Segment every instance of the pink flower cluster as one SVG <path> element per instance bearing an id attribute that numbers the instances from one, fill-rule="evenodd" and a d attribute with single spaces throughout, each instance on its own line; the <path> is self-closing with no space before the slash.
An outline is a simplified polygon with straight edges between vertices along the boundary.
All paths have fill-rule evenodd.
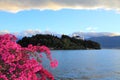
<path id="1" fill-rule="evenodd" d="M 6 35 L 0 35 L 0 80 L 45 80 L 49 79 L 50 80 L 54 80 L 54 78 L 52 74 L 42 66 L 42 62 L 41 62 L 40 58 L 42 58 L 42 56 L 41 52 L 45 52 L 47 56 L 47 57 L 50 61 L 50 64 L 52 68 L 53 68 L 57 67 L 58 63 L 57 60 L 53 60 L 51 56 L 50 49 L 45 46 L 34 46 L 30 45 L 27 47 L 22 47 L 18 44 L 16 42 L 17 38 L 13 35 L 9 34 L 4 34 Z M 38 57 L 38 53 L 40 53 L 39 55 Z"/>

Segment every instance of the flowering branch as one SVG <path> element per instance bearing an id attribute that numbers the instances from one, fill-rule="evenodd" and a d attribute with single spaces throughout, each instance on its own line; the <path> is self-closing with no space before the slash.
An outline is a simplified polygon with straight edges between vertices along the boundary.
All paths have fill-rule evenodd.
<path id="1" fill-rule="evenodd" d="M 50 61 L 50 64 L 52 68 L 53 68 L 57 67 L 58 63 L 57 60 L 53 60 L 51 56 L 50 49 L 45 46 L 32 46 L 31 44 L 27 47 L 22 47 L 18 44 L 16 42 L 17 38 L 13 35 L 9 34 L 4 34 L 6 35 L 0 35 L 0 80 L 45 80 L 47 79 L 54 80 L 54 78 L 52 74 L 42 66 L 42 61 L 39 59 L 42 58 L 42 54 L 38 54 L 38 53 L 45 52 L 47 56 L 47 57 Z"/>

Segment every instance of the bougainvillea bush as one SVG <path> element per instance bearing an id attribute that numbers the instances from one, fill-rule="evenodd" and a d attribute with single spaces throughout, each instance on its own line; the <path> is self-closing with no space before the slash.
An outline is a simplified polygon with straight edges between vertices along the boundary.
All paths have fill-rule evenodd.
<path id="1" fill-rule="evenodd" d="M 16 42 L 17 38 L 14 35 L 10 34 L 3 34 L 5 35 L 0 35 L 0 80 L 54 80 L 54 78 L 52 74 L 47 70 L 43 67 L 42 62 L 40 58 L 42 58 L 42 54 L 41 54 L 42 52 L 46 53 L 47 57 L 50 61 L 50 64 L 52 68 L 53 68 L 57 67 L 58 63 L 57 60 L 53 60 L 51 56 L 50 49 L 45 46 L 32 46 L 31 44 L 27 47 L 22 47 L 18 44 Z"/>

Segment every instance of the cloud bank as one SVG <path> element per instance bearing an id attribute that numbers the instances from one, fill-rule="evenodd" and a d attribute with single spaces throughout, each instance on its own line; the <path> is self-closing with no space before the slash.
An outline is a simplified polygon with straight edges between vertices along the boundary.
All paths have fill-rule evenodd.
<path id="1" fill-rule="evenodd" d="M 61 34 L 55 33 L 57 32 L 52 32 L 47 30 L 45 31 L 41 31 L 38 29 L 34 30 L 30 29 L 26 30 L 19 32 L 14 32 L 12 33 L 6 30 L 0 30 L 0 35 L 7 34 L 11 34 L 15 35 L 18 39 L 21 39 L 26 36 L 29 37 L 30 37 L 37 34 L 47 34 L 56 36 L 61 37 Z"/>
<path id="2" fill-rule="evenodd" d="M 48 9 L 53 10 L 68 9 L 89 9 L 87 10 L 92 9 L 100 9 L 111 10 L 115 10 L 120 11 L 120 0 L 0 0 L 0 10 L 14 12 L 18 12 L 24 10 L 32 10 L 30 9 L 44 10 Z"/>
<path id="3" fill-rule="evenodd" d="M 68 35 L 72 37 L 73 36 L 80 36 L 85 38 L 86 39 L 91 37 L 95 37 L 108 36 L 120 36 L 120 33 L 108 32 L 74 32 Z M 28 30 L 27 30 L 20 32 L 11 33 L 12 34 L 13 34 L 19 38 L 17 39 L 21 39 L 25 36 L 30 37 L 33 35 L 40 34 L 48 34 L 56 36 L 61 37 L 62 34 L 56 33 L 57 32 L 46 31 L 34 30 L 30 29 Z M 0 31 L 0 35 L 3 34 L 10 33 L 10 32 L 6 30 L 2 31 Z"/>
<path id="4" fill-rule="evenodd" d="M 111 37 L 109 36 L 120 36 L 120 33 L 108 32 L 75 32 L 70 35 L 72 36 L 80 36 L 85 38 L 86 39 L 92 37 L 96 37 L 107 36 Z"/>

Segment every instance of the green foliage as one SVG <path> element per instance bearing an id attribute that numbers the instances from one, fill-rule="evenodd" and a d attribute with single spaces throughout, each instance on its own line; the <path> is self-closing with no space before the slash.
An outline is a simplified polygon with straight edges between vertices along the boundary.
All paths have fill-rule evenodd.
<path id="1" fill-rule="evenodd" d="M 26 47 L 30 44 L 37 45 L 41 45 L 39 46 L 44 45 L 45 45 L 49 47 L 51 49 L 100 49 L 100 44 L 92 41 L 88 40 L 77 39 L 73 37 L 72 38 L 66 35 L 62 35 L 61 38 L 59 38 L 56 36 L 51 35 L 47 35 L 37 34 L 37 35 L 30 37 L 24 37 L 20 40 L 18 42 L 21 46 Z"/>

